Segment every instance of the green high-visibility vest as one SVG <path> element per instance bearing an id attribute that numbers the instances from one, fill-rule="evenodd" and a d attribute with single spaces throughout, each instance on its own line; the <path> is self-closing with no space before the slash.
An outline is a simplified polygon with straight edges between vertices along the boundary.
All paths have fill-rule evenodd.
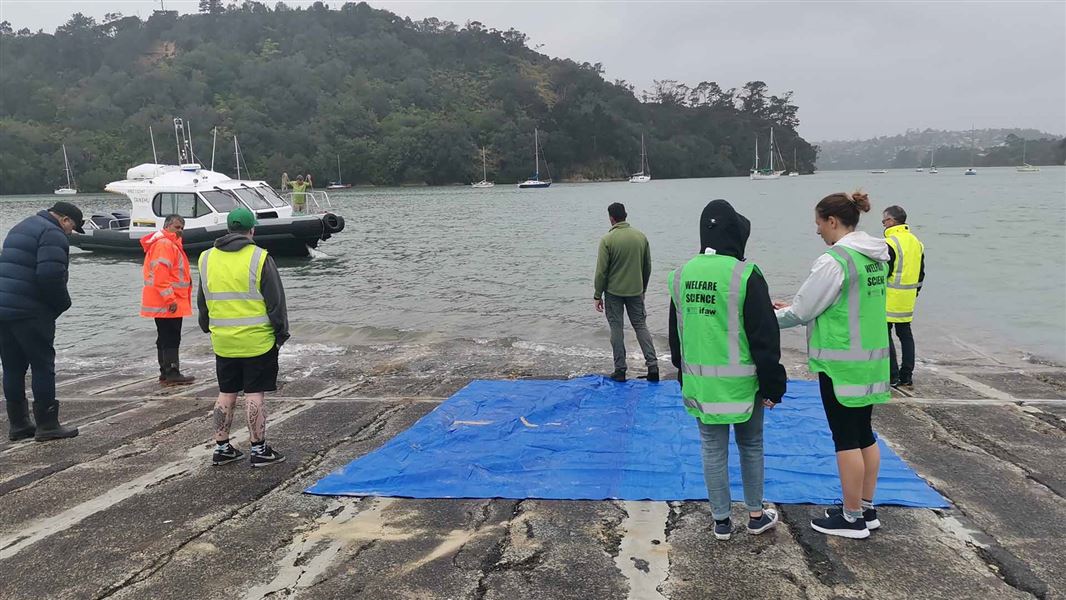
<path id="1" fill-rule="evenodd" d="M 682 395 L 686 411 L 705 424 L 728 424 L 745 422 L 751 417 L 758 387 L 755 368 L 744 329 L 743 307 L 746 296 L 748 278 L 758 267 L 730 256 L 700 254 L 669 275 L 669 286 L 677 313 L 677 327 L 682 349 Z"/>
<path id="2" fill-rule="evenodd" d="M 265 302 L 261 292 L 261 277 L 268 253 L 260 247 L 250 244 L 235 252 L 227 252 L 212 248 L 202 253 L 199 259 L 199 275 L 209 312 L 209 326 L 214 352 L 219 356 L 230 358 L 244 358 L 260 356 L 271 350 L 275 343 L 275 332 L 269 321 Z"/>
<path id="3" fill-rule="evenodd" d="M 844 276 L 840 297 L 808 326 L 808 341 L 809 367 L 812 373 L 822 372 L 832 379 L 835 393 L 840 404 L 849 407 L 861 407 L 890 400 L 888 332 L 886 325 L 886 263 L 874 260 L 852 249 L 834 245 L 827 253 L 835 259 L 843 270 Z"/>

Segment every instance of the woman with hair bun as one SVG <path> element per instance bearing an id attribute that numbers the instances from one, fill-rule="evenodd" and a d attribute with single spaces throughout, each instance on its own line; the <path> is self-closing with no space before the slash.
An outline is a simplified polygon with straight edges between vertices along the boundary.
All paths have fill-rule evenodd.
<path id="1" fill-rule="evenodd" d="M 833 439 L 843 494 L 843 506 L 827 509 L 823 516 L 812 520 L 812 528 L 825 534 L 858 539 L 869 537 L 871 530 L 880 527 L 873 501 L 880 463 L 880 454 L 871 423 L 872 405 L 885 402 L 890 398 L 888 337 L 886 327 L 886 263 L 889 257 L 886 241 L 855 230 L 861 213 L 871 210 L 868 194 L 858 191 L 852 194 L 836 193 L 823 198 L 814 209 L 817 233 L 830 248 L 815 261 L 810 273 L 790 304 L 775 302 L 776 314 L 781 329 L 806 324 L 808 328 L 808 362 L 811 372 L 818 374 L 821 397 Z"/>

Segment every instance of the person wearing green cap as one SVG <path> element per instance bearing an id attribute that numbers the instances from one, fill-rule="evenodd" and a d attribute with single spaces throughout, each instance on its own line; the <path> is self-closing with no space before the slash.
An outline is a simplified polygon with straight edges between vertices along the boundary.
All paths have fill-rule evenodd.
<path id="1" fill-rule="evenodd" d="M 251 449 L 250 466 L 260 467 L 284 461 L 285 457 L 266 444 L 265 393 L 277 390 L 278 350 L 289 337 L 285 295 L 276 265 L 266 251 L 253 243 L 256 216 L 248 208 L 240 207 L 227 214 L 228 233 L 216 240 L 214 247 L 202 253 L 199 259 L 199 286 L 197 298 L 200 329 L 209 334 L 216 357 L 216 374 L 220 391 L 213 413 L 215 448 L 211 464 L 218 466 L 239 460 L 244 454 L 228 440 L 238 394 L 244 392 Z"/>

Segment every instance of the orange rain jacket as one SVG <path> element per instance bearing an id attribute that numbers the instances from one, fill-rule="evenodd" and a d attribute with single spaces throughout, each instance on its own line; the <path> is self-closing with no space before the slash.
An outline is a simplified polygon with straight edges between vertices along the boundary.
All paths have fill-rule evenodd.
<path id="1" fill-rule="evenodd" d="M 142 292 L 141 316 L 149 318 L 178 318 L 192 315 L 190 298 L 191 284 L 189 261 L 183 249 L 181 238 L 170 232 L 160 230 L 141 239 L 141 244 L 146 254 L 143 269 L 144 286 Z M 169 312 L 168 307 L 176 302 L 177 308 L 176 312 Z"/>

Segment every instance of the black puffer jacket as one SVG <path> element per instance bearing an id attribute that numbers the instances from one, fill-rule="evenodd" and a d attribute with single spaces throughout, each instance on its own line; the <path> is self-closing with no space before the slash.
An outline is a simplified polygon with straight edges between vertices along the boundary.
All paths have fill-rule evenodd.
<path id="1" fill-rule="evenodd" d="M 787 380 L 786 372 L 780 361 L 780 331 L 769 294 L 767 283 L 759 271 L 755 270 L 749 278 L 743 312 L 744 327 L 759 383 L 759 396 L 778 403 L 785 392 Z M 703 210 L 700 221 L 700 252 L 710 247 L 718 254 L 744 260 L 744 252 L 750 232 L 750 222 L 736 211 L 727 201 L 719 199 L 710 202 Z M 677 331 L 676 306 L 671 298 L 671 307 L 669 313 L 669 339 L 672 362 L 680 371 L 681 365 L 681 341 Z"/>
<path id="2" fill-rule="evenodd" d="M 47 210 L 43 210 L 13 226 L 5 239 L 0 257 L 0 321 L 5 321 L 44 317 L 55 319 L 72 306 L 67 287 L 69 259 L 69 242 L 57 219 Z"/>

